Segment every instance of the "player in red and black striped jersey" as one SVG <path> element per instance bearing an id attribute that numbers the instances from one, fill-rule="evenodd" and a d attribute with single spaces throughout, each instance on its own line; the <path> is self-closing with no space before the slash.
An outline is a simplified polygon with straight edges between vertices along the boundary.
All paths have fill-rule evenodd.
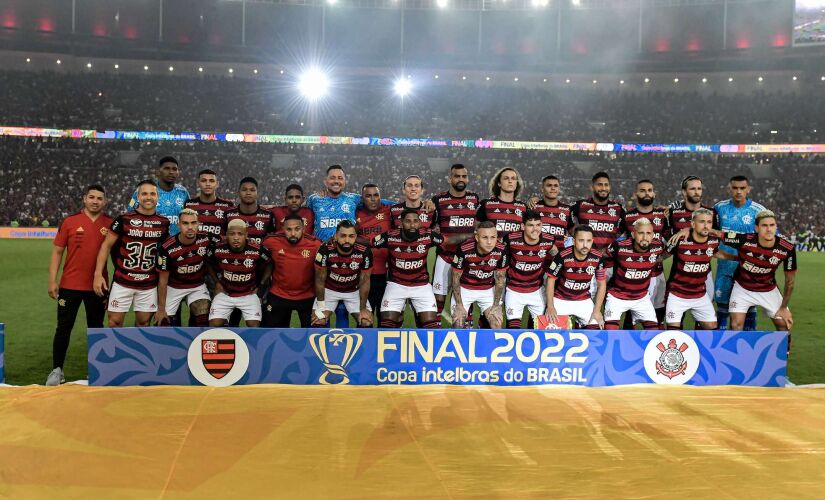
<path id="1" fill-rule="evenodd" d="M 314 224 L 314 215 L 311 209 L 303 206 L 305 199 L 303 189 L 299 184 L 291 184 L 286 187 L 285 194 L 285 205 L 273 207 L 271 210 L 273 216 L 274 232 L 283 232 L 284 228 L 284 222 L 287 215 L 291 214 L 295 214 L 303 219 L 304 234 L 312 235 Z"/>
<path id="2" fill-rule="evenodd" d="M 547 300 L 546 315 L 552 324 L 557 324 L 559 316 L 574 316 L 579 324 L 589 328 L 604 327 L 604 319 L 600 311 L 606 295 L 606 278 L 602 256 L 599 252 L 592 250 L 593 240 L 593 230 L 585 225 L 577 225 L 573 231 L 573 245 L 564 249 L 556 255 L 549 268 L 546 294 Z M 590 296 L 590 287 L 593 280 L 597 282 L 597 290 L 594 303 Z"/>
<path id="3" fill-rule="evenodd" d="M 692 215 L 694 211 L 700 208 L 704 208 L 713 211 L 712 207 L 702 204 L 703 188 L 703 182 L 699 177 L 693 176 L 688 176 L 681 183 L 682 200 L 671 203 L 668 209 L 668 222 L 671 232 L 675 234 L 683 229 L 690 229 L 692 225 Z"/>
<path id="4" fill-rule="evenodd" d="M 158 310 L 155 314 L 155 324 L 162 326 L 170 324 L 170 318 L 177 313 L 181 303 L 185 299 L 193 319 L 193 326 L 204 327 L 208 326 L 208 314 L 210 306 L 210 296 L 205 283 L 206 271 L 206 262 L 211 251 L 212 242 L 209 234 L 199 234 L 199 225 L 198 214 L 192 209 L 184 208 L 180 213 L 178 219 L 179 233 L 165 240 L 158 248 L 157 267 L 159 272 L 158 295 Z"/>
<path id="5" fill-rule="evenodd" d="M 604 172 L 598 172 L 593 176 L 591 185 L 592 197 L 575 202 L 571 208 L 571 213 L 578 224 L 588 225 L 593 231 L 593 249 L 600 252 L 604 255 L 606 272 L 609 278 L 612 271 L 612 264 L 610 255 L 607 251 L 622 231 L 621 222 L 624 217 L 624 210 L 621 204 L 609 199 L 611 190 L 610 180 L 608 174 Z"/>
<path id="6" fill-rule="evenodd" d="M 314 308 L 313 324 L 317 326 L 327 324 L 329 318 L 340 302 L 343 302 L 347 310 L 361 327 L 368 327 L 372 325 L 372 312 L 368 299 L 373 257 L 369 247 L 357 241 L 356 227 L 350 220 L 343 220 L 338 223 L 335 235 L 317 250 L 315 264 L 315 288 L 317 301 Z M 335 325 L 340 329 L 348 325 Z"/>
<path id="7" fill-rule="evenodd" d="M 156 213 L 158 193 L 156 184 L 150 180 L 140 182 L 137 188 L 138 208 L 120 216 L 113 222 L 110 230 L 97 255 L 93 286 L 96 293 L 101 297 L 109 289 L 108 320 L 109 327 L 121 327 L 126 314 L 134 303 L 136 326 L 148 326 L 152 315 L 157 309 L 157 293 L 158 273 L 156 267 L 157 246 L 168 236 L 169 219 Z M 115 270 L 112 286 L 110 291 L 103 274 L 110 252 Z"/>
<path id="8" fill-rule="evenodd" d="M 379 248 L 386 248 L 388 252 L 388 270 L 386 290 L 381 305 L 380 326 L 385 327 L 397 328 L 401 326 L 406 303 L 410 302 L 417 317 L 417 324 L 424 328 L 441 328 L 437 306 L 427 272 L 427 259 L 430 248 L 438 246 L 443 242 L 440 234 L 421 229 L 422 224 L 417 210 L 408 207 L 402 215 L 400 229 L 392 229 L 388 233 L 377 236 L 374 240 L 374 247 Z"/>
<path id="9" fill-rule="evenodd" d="M 499 238 L 501 241 L 507 234 L 523 230 L 522 217 L 527 208 L 526 204 L 517 198 L 523 189 L 523 182 L 519 173 L 514 168 L 506 167 L 499 170 L 489 182 L 489 192 L 491 197 L 481 201 L 477 211 L 476 218 L 477 222 L 488 221 L 494 222 Z"/>
<path id="10" fill-rule="evenodd" d="M 542 288 L 556 249 L 553 236 L 542 232 L 542 217 L 537 211 L 527 210 L 523 216 L 524 231 L 510 234 L 506 237 L 509 264 L 507 271 L 508 280 L 505 293 L 505 305 L 507 328 L 520 329 L 522 316 L 526 306 L 533 319 L 545 313 L 546 302 Z"/>
<path id="11" fill-rule="evenodd" d="M 492 221 L 482 221 L 477 226 L 474 239 L 465 241 L 454 255 L 452 274 L 452 313 L 454 326 L 461 329 L 467 321 L 471 321 L 472 305 L 477 303 L 481 314 L 480 321 L 482 327 L 500 328 L 502 321 L 501 299 L 504 291 L 508 261 L 506 246 L 498 238 L 496 227 Z"/>
<path id="12" fill-rule="evenodd" d="M 438 311 L 443 311 L 445 303 L 450 287 L 450 275 L 451 265 L 454 253 L 463 242 L 473 237 L 476 220 L 476 213 L 479 207 L 480 201 L 476 193 L 467 190 L 469 176 L 467 168 L 462 164 L 453 164 L 450 169 L 449 182 L 451 188 L 433 197 L 432 201 L 435 206 L 434 225 L 440 232 L 444 240 L 436 250 L 437 257 L 435 261 L 432 279 L 432 286 L 438 306 Z"/>
<path id="13" fill-rule="evenodd" d="M 228 222 L 226 242 L 215 246 L 208 262 L 207 272 L 216 281 L 215 292 L 209 314 L 209 326 L 223 326 L 228 322 L 232 313 L 236 308 L 240 310 L 248 327 L 259 327 L 262 316 L 261 302 L 256 292 L 262 284 L 268 281 L 273 269 L 270 255 L 267 250 L 252 244 L 247 237 L 248 228 L 242 220 L 236 219 Z"/>
<path id="14" fill-rule="evenodd" d="M 542 178 L 542 199 L 537 201 L 533 209 L 541 215 L 542 221 L 542 231 L 553 236 L 557 249 L 560 250 L 564 248 L 566 237 L 575 225 L 573 219 L 570 205 L 561 202 L 559 198 L 560 192 L 560 182 L 557 176 L 549 175 Z"/>
<path id="15" fill-rule="evenodd" d="M 373 255 L 373 267 L 370 279 L 370 291 L 368 299 L 373 310 L 380 318 L 381 304 L 387 283 L 387 259 L 388 253 L 386 248 L 378 248 L 373 245 L 375 237 L 388 232 L 392 228 L 390 208 L 381 202 L 380 190 L 377 185 L 369 183 L 362 186 L 361 195 L 363 208 L 356 209 L 356 224 L 359 241 L 371 247 Z"/>
<path id="16" fill-rule="evenodd" d="M 424 187 L 422 179 L 417 175 L 410 175 L 405 178 L 403 186 L 404 201 L 390 206 L 392 228 L 399 228 L 402 214 L 409 208 L 416 210 L 421 221 L 421 230 L 429 230 L 433 223 L 435 208 L 429 200 L 421 199 L 424 192 Z"/>
<path id="17" fill-rule="evenodd" d="M 256 180 L 251 177 L 247 177 L 241 180 L 239 190 L 239 198 L 240 202 L 238 206 L 228 211 L 226 216 L 227 224 L 233 220 L 237 219 L 242 220 L 247 224 L 248 230 L 247 237 L 250 242 L 256 246 L 260 247 L 262 241 L 267 235 L 275 233 L 274 218 L 271 211 L 265 209 L 258 204 L 258 185 Z"/>
<path id="18" fill-rule="evenodd" d="M 233 202 L 217 197 L 217 191 L 219 184 L 216 173 L 210 169 L 204 169 L 199 172 L 198 177 L 199 195 L 184 202 L 184 208 L 189 208 L 197 212 L 199 224 L 199 233 L 209 235 L 213 242 L 218 243 L 224 238 L 227 212 L 234 207 Z"/>

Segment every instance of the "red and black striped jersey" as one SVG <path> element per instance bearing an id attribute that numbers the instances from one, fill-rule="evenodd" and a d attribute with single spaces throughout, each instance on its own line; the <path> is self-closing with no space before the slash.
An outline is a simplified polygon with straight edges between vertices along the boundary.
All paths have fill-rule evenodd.
<path id="1" fill-rule="evenodd" d="M 478 194 L 466 190 L 463 196 L 457 197 L 451 195 L 448 190 L 432 197 L 435 206 L 434 225 L 438 226 L 445 240 L 437 249 L 437 255 L 446 262 L 451 262 L 454 254 L 460 244 L 448 244 L 446 240 L 448 236 L 459 234 L 473 234 L 476 221 L 476 214 L 480 204 Z"/>
<path id="2" fill-rule="evenodd" d="M 387 281 L 406 286 L 419 286 L 426 285 L 429 281 L 427 269 L 427 259 L 430 248 L 440 245 L 442 241 L 441 235 L 427 231 L 422 231 L 416 240 L 408 241 L 403 238 L 399 229 L 392 229 L 387 233 L 376 237 L 373 242 L 376 247 L 386 248 L 388 252 L 388 276 Z"/>
<path id="3" fill-rule="evenodd" d="M 283 232 L 283 226 L 285 217 L 291 213 L 291 212 L 287 206 L 277 206 L 270 209 L 273 217 L 274 232 Z M 311 209 L 307 207 L 300 207 L 296 213 L 303 220 L 304 226 L 303 234 L 313 235 L 314 223 L 314 215 Z"/>
<path id="4" fill-rule="evenodd" d="M 495 223 L 499 239 L 503 239 L 508 233 L 523 231 L 523 215 L 527 208 L 526 204 L 518 200 L 511 202 L 506 202 L 494 197 L 482 200 L 480 203 L 476 216 L 477 222 L 487 221 L 491 221 Z"/>
<path id="5" fill-rule="evenodd" d="M 197 236 L 193 243 L 186 245 L 179 240 L 179 236 L 173 236 L 164 241 L 158 249 L 157 262 L 157 270 L 169 272 L 168 286 L 181 289 L 195 288 L 205 283 L 206 269 L 206 262 L 211 252 L 212 241 L 211 235 L 203 234 Z"/>
<path id="6" fill-rule="evenodd" d="M 604 281 L 606 277 L 603 260 L 600 253 L 592 250 L 581 261 L 577 258 L 573 247 L 567 247 L 558 253 L 550 264 L 548 278 L 556 280 L 554 287 L 554 298 L 571 301 L 589 300 L 591 283 L 594 276 L 599 281 Z"/>
<path id="7" fill-rule="evenodd" d="M 231 220 L 240 219 L 246 222 L 248 227 L 247 236 L 248 241 L 256 246 L 260 246 L 262 241 L 267 235 L 275 233 L 274 217 L 270 211 L 258 206 L 256 212 L 248 214 L 240 211 L 240 207 L 235 207 L 228 211 L 224 228 L 224 234 L 226 234 L 226 227 Z"/>
<path id="8" fill-rule="evenodd" d="M 249 243 L 241 250 L 236 252 L 228 244 L 224 243 L 215 247 L 208 261 L 217 274 L 220 283 L 227 295 L 234 297 L 249 295 L 256 293 L 263 271 L 271 261 L 271 257 L 268 251 Z"/>
<path id="9" fill-rule="evenodd" d="M 633 223 L 642 218 L 646 218 L 650 220 L 655 238 L 664 244 L 665 240 L 670 236 L 670 228 L 664 209 L 654 208 L 650 213 L 642 213 L 636 208 L 625 212 L 620 231 L 625 231 L 628 235 L 632 234 Z M 660 263 L 654 271 L 654 277 L 663 273 L 663 265 Z"/>
<path id="10" fill-rule="evenodd" d="M 577 223 L 589 225 L 593 231 L 593 249 L 603 253 L 606 267 L 611 267 L 610 256 L 607 250 L 613 243 L 620 233 L 621 223 L 624 217 L 624 208 L 618 203 L 610 199 L 603 205 L 596 204 L 593 198 L 576 201 L 571 208 L 572 215 Z"/>
<path id="11" fill-rule="evenodd" d="M 556 246 L 560 250 L 564 247 L 565 239 L 569 230 L 573 228 L 574 224 L 571 212 L 571 206 L 560 202 L 556 205 L 547 205 L 543 199 L 536 204 L 534 210 L 541 214 L 542 226 L 543 232 L 554 236 Z"/>
<path id="12" fill-rule="evenodd" d="M 784 263 L 784 271 L 794 273 L 797 269 L 797 258 L 794 244 L 783 237 L 776 235 L 773 247 L 767 248 L 760 245 L 757 234 L 726 232 L 724 236 L 724 244 L 738 249 L 738 258 L 739 264 L 734 275 L 734 281 L 747 290 L 755 292 L 767 292 L 776 288 L 775 273 L 780 264 Z"/>
<path id="13" fill-rule="evenodd" d="M 539 241 L 534 244 L 530 244 L 525 241 L 523 232 L 509 234 L 507 238 L 507 245 L 509 265 L 507 273 L 508 279 L 507 288 L 522 293 L 532 293 L 540 288 L 553 260 L 551 252 L 555 245 L 553 236 L 546 233 L 540 233 Z"/>
<path id="14" fill-rule="evenodd" d="M 391 217 L 389 205 L 380 205 L 378 210 L 374 214 L 365 209 L 360 209 L 356 210 L 356 215 L 357 235 L 368 241 L 373 253 L 373 274 L 383 275 L 387 273 L 387 258 L 388 252 L 386 248 L 378 248 L 372 245 L 375 237 L 388 232 L 391 228 Z"/>
<path id="15" fill-rule="evenodd" d="M 111 253 L 115 271 L 113 281 L 127 288 L 143 290 L 157 287 L 158 273 L 156 268 L 157 246 L 168 237 L 169 219 L 158 214 L 144 215 L 136 211 L 129 211 L 115 219 L 111 226 L 112 232 L 118 235 L 119 239 L 112 248 Z"/>
<path id="16" fill-rule="evenodd" d="M 691 227 L 692 215 L 694 211 L 686 208 L 683 200 L 680 201 L 671 205 L 668 216 L 668 223 L 673 234 L 685 228 Z M 716 220 L 716 216 L 713 208 L 702 204 L 701 207 L 712 211 L 714 214 L 713 220 Z"/>
<path id="17" fill-rule="evenodd" d="M 485 290 L 492 288 L 495 283 L 495 274 L 497 270 L 507 269 L 508 259 L 505 245 L 499 241 L 490 253 L 484 254 L 480 253 L 475 240 L 471 239 L 461 245 L 454 255 L 452 265 L 454 269 L 462 271 L 460 279 L 460 286 L 468 289 Z"/>
<path id="18" fill-rule="evenodd" d="M 654 240 L 646 251 L 639 252 L 634 249 L 634 239 L 626 239 L 614 243 L 609 250 L 612 256 L 614 273 L 608 284 L 607 293 L 619 299 L 626 300 L 636 300 L 647 296 L 650 281 L 658 264 L 659 258 L 665 251 L 661 242 Z"/>
<path id="19" fill-rule="evenodd" d="M 316 254 L 315 263 L 316 268 L 327 268 L 327 274 L 325 282 L 325 288 L 342 293 L 351 293 L 358 290 L 360 273 L 372 270 L 372 253 L 370 248 L 360 243 L 355 243 L 350 254 L 346 255 L 339 253 L 335 240 L 330 240 L 321 245 Z"/>
<path id="20" fill-rule="evenodd" d="M 681 240 L 672 245 L 668 245 L 667 250 L 673 257 L 670 273 L 667 282 L 667 292 L 681 298 L 690 299 L 700 298 L 706 294 L 706 279 L 711 270 L 711 261 L 719 250 L 720 240 L 711 236 L 704 242 L 696 242 L 691 234 L 685 239 Z"/>
<path id="21" fill-rule="evenodd" d="M 421 223 L 421 230 L 428 230 L 433 225 L 434 219 L 435 211 L 429 211 L 424 210 L 422 202 L 420 207 L 416 209 Z M 405 202 L 390 205 L 391 219 L 392 228 L 399 228 L 401 215 L 407 207 Z"/>
<path id="22" fill-rule="evenodd" d="M 189 199 L 185 202 L 184 207 L 194 210 L 198 213 L 199 231 L 200 234 L 208 234 L 214 242 L 219 243 L 225 236 L 226 213 L 235 206 L 228 200 L 218 198 L 213 202 L 203 202 L 197 197 Z"/>

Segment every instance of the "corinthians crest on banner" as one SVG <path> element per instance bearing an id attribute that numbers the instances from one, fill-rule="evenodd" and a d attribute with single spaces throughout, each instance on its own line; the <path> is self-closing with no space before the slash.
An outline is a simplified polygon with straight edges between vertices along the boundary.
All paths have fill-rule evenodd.
<path id="1" fill-rule="evenodd" d="M 350 380 L 346 370 L 347 365 L 351 362 L 361 346 L 363 339 L 362 334 L 352 333 L 348 334 L 339 329 L 333 329 L 326 333 L 317 333 L 309 335 L 309 342 L 316 355 L 324 365 L 325 369 L 319 378 L 318 382 L 325 385 L 334 384 L 348 384 Z M 338 356 L 332 356 L 332 351 L 340 351 L 344 351 Z"/>

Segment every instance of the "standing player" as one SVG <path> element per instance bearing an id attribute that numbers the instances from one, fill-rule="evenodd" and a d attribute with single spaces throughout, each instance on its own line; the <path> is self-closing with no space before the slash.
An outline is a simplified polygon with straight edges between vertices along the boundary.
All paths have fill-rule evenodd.
<path id="1" fill-rule="evenodd" d="M 152 180 L 143 180 L 137 187 L 139 205 L 136 210 L 130 211 L 115 219 L 98 253 L 95 266 L 93 287 L 98 296 L 103 296 L 109 289 L 108 316 L 108 327 L 122 327 L 124 318 L 134 302 L 135 318 L 135 326 L 148 326 L 152 316 L 157 310 L 157 293 L 158 273 L 156 267 L 157 246 L 168 237 L 169 219 L 154 212 L 158 199 L 157 187 Z M 110 291 L 104 272 L 110 254 L 111 253 L 115 271 Z"/>
<path id="2" fill-rule="evenodd" d="M 700 208 L 704 208 L 713 211 L 713 208 L 702 203 L 703 191 L 703 181 L 697 176 L 689 175 L 682 180 L 681 187 L 682 199 L 671 203 L 668 209 L 668 222 L 672 235 L 686 228 L 690 230 L 692 227 L 692 215 L 694 211 Z M 707 293 L 712 302 L 714 295 L 714 283 L 712 272 L 707 275 L 705 286 Z"/>
<path id="3" fill-rule="evenodd" d="M 767 208 L 748 198 L 751 188 L 748 178 L 741 175 L 731 177 L 728 186 L 728 192 L 732 198 L 717 203 L 714 207 L 716 214 L 715 228 L 724 232 L 731 231 L 739 233 L 755 233 L 755 227 L 754 222 L 757 214 Z M 726 329 L 728 325 L 729 305 L 737 264 L 733 261 L 721 261 L 717 263 L 715 290 L 715 297 L 717 304 L 717 320 L 719 329 Z M 745 330 L 751 331 L 756 329 L 756 307 L 748 311 L 744 326 Z M 738 250 L 724 243 L 720 248 L 731 254 L 736 255 Z"/>
<path id="4" fill-rule="evenodd" d="M 83 200 L 83 208 L 80 212 L 65 219 L 61 225 L 53 243 L 53 251 L 50 258 L 48 293 L 51 298 L 58 300 L 57 323 L 53 341 L 53 369 L 47 378 L 46 386 L 55 386 L 64 382 L 63 368 L 75 320 L 81 303 L 85 306 L 87 328 L 102 328 L 106 302 L 94 293 L 93 284 L 95 262 L 100 248 L 108 233 L 112 219 L 102 211 L 107 204 L 103 186 L 91 185 L 86 188 Z M 64 252 L 66 257 L 59 284 L 57 278 Z M 104 280 L 108 280 L 108 274 L 104 268 Z"/>
<path id="5" fill-rule="evenodd" d="M 217 244 L 225 237 L 226 214 L 234 205 L 228 200 L 218 197 L 217 192 L 219 185 L 217 175 L 212 169 L 203 169 L 198 174 L 198 182 L 199 192 L 197 196 L 186 201 L 184 207 L 197 211 L 199 226 L 199 234 L 208 234 L 213 242 Z"/>
<path id="6" fill-rule="evenodd" d="M 243 220 L 247 225 L 248 229 L 246 238 L 253 244 L 258 247 L 266 236 L 275 232 L 274 225 L 274 218 L 271 212 L 258 204 L 258 183 L 253 177 L 245 177 L 240 181 L 239 188 L 239 202 L 238 206 L 229 210 L 226 215 L 227 224 L 233 220 Z"/>
<path id="7" fill-rule="evenodd" d="M 607 287 L 607 296 L 604 316 L 606 329 L 619 330 L 619 322 L 623 313 L 627 312 L 632 315 L 633 323 L 641 322 L 644 329 L 658 329 L 658 323 L 655 311 L 648 292 L 651 278 L 664 252 L 663 244 L 654 238 L 654 232 L 650 219 L 640 218 L 632 225 L 632 238 L 615 242 L 610 249 L 614 270 Z"/>
<path id="8" fill-rule="evenodd" d="M 546 293 L 547 301 L 546 316 L 556 325 L 559 316 L 574 316 L 580 325 L 588 329 L 604 328 L 604 320 L 601 310 L 606 294 L 606 278 L 601 254 L 592 250 L 593 240 L 593 230 L 587 225 L 577 225 L 573 231 L 573 245 L 564 249 L 556 255 L 550 267 Z M 589 291 L 594 278 L 597 283 L 597 291 L 595 295 L 595 302 L 591 299 Z"/>
<path id="9" fill-rule="evenodd" d="M 188 190 L 183 186 L 177 183 L 180 176 L 180 172 L 177 160 L 173 157 L 167 156 L 160 159 L 158 168 L 156 175 L 157 180 L 156 184 L 158 192 L 158 200 L 156 210 L 157 213 L 168 218 L 170 225 L 170 235 L 176 235 L 178 230 L 177 223 L 178 215 L 185 203 L 189 198 Z M 134 210 L 139 206 L 138 192 L 135 191 L 128 206 L 129 210 Z"/>
<path id="10" fill-rule="evenodd" d="M 404 179 L 403 188 L 404 200 L 391 206 L 392 222 L 393 228 L 399 228 L 402 214 L 409 208 L 416 210 L 421 220 L 421 228 L 428 231 L 434 220 L 434 209 L 429 202 L 425 204 L 426 200 L 422 200 L 422 196 L 424 192 L 424 186 L 421 177 L 417 175 L 409 175 Z"/>
<path id="11" fill-rule="evenodd" d="M 314 307 L 315 313 L 313 324 L 317 326 L 327 324 L 332 313 L 337 307 L 342 302 L 360 327 L 370 327 L 373 323 L 372 312 L 368 300 L 372 262 L 372 253 L 369 247 L 357 242 L 356 226 L 348 220 L 342 220 L 338 225 L 334 238 L 322 244 L 316 255 L 315 288 L 317 300 Z M 346 328 L 348 324 L 336 323 L 336 328 Z"/>
<path id="12" fill-rule="evenodd" d="M 261 302 L 256 292 L 261 284 L 268 280 L 272 272 L 271 258 L 267 250 L 258 247 L 251 243 L 247 237 L 248 227 L 242 219 L 232 219 L 227 226 L 226 242 L 215 247 L 209 260 L 207 269 L 209 274 L 216 283 L 214 296 L 209 313 L 209 326 L 218 327 L 226 325 L 232 313 L 236 308 L 240 310 L 247 327 L 259 327 L 262 316 Z"/>
<path id="13" fill-rule="evenodd" d="M 359 240 L 371 248 L 373 255 L 373 267 L 370 279 L 370 291 L 368 299 L 374 313 L 380 317 L 382 300 L 387 284 L 387 249 L 374 247 L 374 240 L 376 236 L 387 233 L 391 227 L 391 215 L 389 206 L 381 204 L 380 191 L 377 185 L 369 183 L 362 187 L 361 202 L 364 208 L 359 208 L 356 213 L 356 223 Z"/>
<path id="14" fill-rule="evenodd" d="M 443 242 L 437 248 L 434 269 L 432 279 L 432 287 L 436 299 L 438 311 L 443 311 L 451 282 L 450 274 L 452 260 L 455 252 L 461 243 L 473 237 L 476 220 L 476 212 L 479 206 L 479 198 L 477 194 L 466 190 L 469 178 L 468 169 L 462 164 L 453 164 L 450 169 L 449 182 L 451 188 L 433 197 L 432 201 L 435 206 L 434 225 L 438 227 L 443 238 Z"/>
<path id="15" fill-rule="evenodd" d="M 527 209 L 526 204 L 517 199 L 523 188 L 523 182 L 519 173 L 514 168 L 506 167 L 499 170 L 489 182 L 489 193 L 491 197 L 481 201 L 476 216 L 477 222 L 490 221 L 494 223 L 500 240 L 507 234 L 523 230 L 522 220 L 523 214 Z"/>
<path id="16" fill-rule="evenodd" d="M 542 178 L 542 199 L 538 201 L 533 209 L 541 214 L 542 222 L 542 231 L 554 237 L 556 246 L 559 251 L 565 247 L 565 240 L 569 232 L 574 226 L 570 205 L 562 203 L 559 198 L 560 194 L 560 182 L 557 176 L 549 175 Z"/>
<path id="17" fill-rule="evenodd" d="M 304 221 L 296 212 L 286 215 L 282 223 L 282 231 L 265 238 L 262 245 L 272 257 L 274 268 L 273 278 L 270 286 L 263 317 L 263 327 L 289 327 L 293 311 L 297 312 L 302 328 L 311 327 L 312 308 L 315 296 L 314 283 L 314 262 L 316 253 L 321 244 L 320 240 L 309 234 L 305 234 Z"/>
<path id="18" fill-rule="evenodd" d="M 442 241 L 441 236 L 427 230 L 421 231 L 422 224 L 418 210 L 408 207 L 401 216 L 401 226 L 375 238 L 375 247 L 388 248 L 389 256 L 387 287 L 381 304 L 380 327 L 397 328 L 401 326 L 407 301 L 409 301 L 417 317 L 417 324 L 424 328 L 441 328 L 436 301 L 427 274 L 427 258 L 430 248 L 439 245 Z"/>
<path id="19" fill-rule="evenodd" d="M 210 235 L 199 234 L 199 222 L 197 213 L 192 209 L 184 208 L 179 215 L 178 222 L 180 230 L 176 236 L 171 236 L 158 247 L 157 268 L 159 273 L 158 294 L 158 310 L 155 314 L 155 321 L 158 326 L 170 325 L 170 318 L 177 314 L 181 304 L 185 299 L 193 319 L 192 325 L 198 327 L 209 326 L 208 315 L 210 307 L 210 296 L 205 282 L 208 254 L 212 243 Z"/>
<path id="20" fill-rule="evenodd" d="M 464 242 L 454 255 L 452 273 L 452 314 L 454 326 L 461 329 L 467 322 L 472 320 L 472 306 L 477 303 L 481 314 L 480 323 L 482 327 L 500 328 L 502 323 L 501 301 L 504 290 L 508 261 L 505 245 L 499 241 L 496 226 L 492 221 L 482 221 L 477 226 L 474 239 Z"/>
<path id="21" fill-rule="evenodd" d="M 527 210 L 523 217 L 524 231 L 510 234 L 507 238 L 508 262 L 505 301 L 507 328 L 517 329 L 521 327 L 522 316 L 526 306 L 534 320 L 545 312 L 546 304 L 543 287 L 545 278 L 552 262 L 555 249 L 553 236 L 542 231 L 542 217 L 537 211 Z"/>
<path id="22" fill-rule="evenodd" d="M 299 184 L 290 184 L 285 191 L 285 205 L 272 208 L 275 232 L 283 232 L 285 218 L 290 214 L 294 214 L 302 218 L 304 230 L 305 234 L 311 235 L 314 223 L 314 217 L 311 209 L 302 206 L 305 200 L 303 189 Z"/>

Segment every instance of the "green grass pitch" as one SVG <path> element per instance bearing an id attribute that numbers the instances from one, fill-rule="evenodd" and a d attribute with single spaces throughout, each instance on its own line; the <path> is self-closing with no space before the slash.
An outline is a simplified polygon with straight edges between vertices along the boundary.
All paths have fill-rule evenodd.
<path id="1" fill-rule="evenodd" d="M 43 240 L 0 240 L 0 321 L 6 324 L 6 382 L 14 385 L 43 384 L 51 368 L 52 339 L 56 320 L 56 302 L 47 296 L 48 263 L 52 242 Z M 796 288 L 791 303 L 795 321 L 793 332 L 793 350 L 789 363 L 789 377 L 794 383 L 802 384 L 825 382 L 825 318 L 820 318 L 823 301 L 817 290 L 825 280 L 825 254 L 813 253 L 800 253 Z M 86 350 L 85 319 L 82 306 L 75 326 L 65 368 L 67 380 L 86 379 Z M 772 325 L 760 310 L 759 328 L 770 329 Z M 404 326 L 412 326 L 411 318 L 408 311 Z M 132 317 L 127 317 L 127 325 L 132 324 Z"/>

